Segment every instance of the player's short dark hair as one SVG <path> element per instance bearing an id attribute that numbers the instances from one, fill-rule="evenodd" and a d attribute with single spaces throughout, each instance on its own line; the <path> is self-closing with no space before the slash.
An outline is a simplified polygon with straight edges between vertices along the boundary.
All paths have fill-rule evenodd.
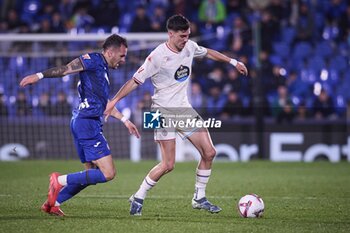
<path id="1" fill-rule="evenodd" d="M 105 50 L 111 47 L 116 47 L 118 48 L 123 45 L 127 48 L 128 47 L 126 39 L 116 34 L 113 34 L 107 38 L 104 42 L 102 46 L 103 48 L 103 50 Z"/>
<path id="2" fill-rule="evenodd" d="M 185 17 L 181 15 L 177 14 L 170 17 L 167 21 L 167 30 L 180 31 L 185 31 L 189 29 L 190 25 L 190 24 L 189 20 Z"/>

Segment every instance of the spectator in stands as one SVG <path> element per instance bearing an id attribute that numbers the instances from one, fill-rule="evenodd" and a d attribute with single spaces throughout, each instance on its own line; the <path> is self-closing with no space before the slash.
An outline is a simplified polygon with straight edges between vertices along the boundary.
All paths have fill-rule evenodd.
<path id="1" fill-rule="evenodd" d="M 60 14 L 64 22 L 69 21 L 73 13 L 73 9 L 75 5 L 75 2 L 70 0 L 61 0 L 59 5 L 58 8 Z"/>
<path id="2" fill-rule="evenodd" d="M 8 25 L 7 21 L 1 20 L 0 21 L 0 33 L 7 33 L 8 31 Z"/>
<path id="3" fill-rule="evenodd" d="M 260 63 L 261 69 L 260 75 L 262 80 L 263 85 L 263 89 L 264 89 L 266 93 L 270 93 L 275 91 L 276 89 L 275 85 L 274 87 L 273 76 L 273 66 L 270 60 L 269 59 L 269 53 L 266 51 L 261 51 L 259 55 L 260 59 Z"/>
<path id="4" fill-rule="evenodd" d="M 199 8 L 199 19 L 202 23 L 204 27 L 208 28 L 212 28 L 214 29 L 219 25 L 221 25 L 224 21 L 226 17 L 226 10 L 225 6 L 222 2 L 221 0 L 202 0 L 202 1 Z"/>
<path id="5" fill-rule="evenodd" d="M 50 99 L 50 95 L 46 92 L 45 92 L 41 94 L 39 98 L 39 102 L 38 107 L 42 115 L 49 116 L 53 115 L 53 107 Z"/>
<path id="6" fill-rule="evenodd" d="M 242 84 L 241 82 L 239 73 L 234 69 L 231 68 L 231 66 L 228 70 L 228 76 L 227 74 L 228 79 L 225 80 L 225 83 L 223 89 L 224 92 L 227 93 L 231 91 L 237 92 L 241 91 Z"/>
<path id="7" fill-rule="evenodd" d="M 100 27 L 106 27 L 110 30 L 119 24 L 120 12 L 117 2 L 114 0 L 101 0 L 96 9 L 93 9 L 93 15 L 95 19 L 95 26 Z"/>
<path id="8" fill-rule="evenodd" d="M 340 40 L 342 41 L 346 41 L 349 29 L 350 29 L 350 4 L 349 4 L 346 9 L 346 10 L 342 15 L 339 21 L 340 36 Z"/>
<path id="9" fill-rule="evenodd" d="M 1 91 L 0 93 L 0 116 L 8 116 L 8 109 L 7 109 L 5 97 L 3 93 Z"/>
<path id="10" fill-rule="evenodd" d="M 273 65 L 272 70 L 272 88 L 274 89 L 278 89 L 276 88 L 282 85 L 285 86 L 286 82 L 286 70 L 282 67 L 279 65 Z"/>
<path id="11" fill-rule="evenodd" d="M 59 12 L 54 12 L 52 16 L 51 27 L 51 31 L 54 33 L 65 33 L 66 31 L 66 29 L 63 21 L 61 16 Z"/>
<path id="12" fill-rule="evenodd" d="M 295 115 L 294 112 L 294 107 L 290 97 L 288 93 L 287 87 L 280 85 L 277 90 L 278 94 L 277 98 L 275 98 L 272 104 L 272 113 L 273 115 L 276 119 L 278 123 L 282 123 L 285 122 L 289 123 L 292 122 Z"/>
<path id="13" fill-rule="evenodd" d="M 166 30 L 166 17 L 164 9 L 161 5 L 157 5 L 155 8 L 153 13 L 151 17 L 151 25 L 152 31 L 157 32 L 165 32 Z"/>
<path id="14" fill-rule="evenodd" d="M 228 36 L 228 48 L 237 54 L 247 54 L 248 52 L 248 45 L 251 44 L 252 39 L 252 35 L 251 30 L 250 28 L 242 17 L 238 16 L 233 19 L 232 26 L 232 30 Z"/>
<path id="15" fill-rule="evenodd" d="M 75 13 L 72 18 L 71 22 L 73 26 L 79 30 L 83 30 L 85 32 L 89 32 L 95 22 L 95 19 L 89 14 L 88 13 L 88 6 L 82 5 L 79 7 L 78 7 Z"/>
<path id="16" fill-rule="evenodd" d="M 20 19 L 16 10 L 11 8 L 7 14 L 6 22 L 7 20 L 8 30 L 11 32 L 16 33 L 19 29 L 19 28 L 22 24 L 23 23 Z"/>
<path id="17" fill-rule="evenodd" d="M 243 115 L 243 105 L 241 100 L 239 97 L 238 93 L 237 93 L 234 91 L 230 91 L 228 94 L 226 102 L 223 107 L 223 109 L 221 115 L 222 118 L 227 119 L 235 117 L 239 117 L 239 116 Z"/>
<path id="18" fill-rule="evenodd" d="M 55 8 L 53 4 L 54 3 L 48 2 L 47 1 L 43 7 L 42 14 L 41 17 L 40 15 L 41 20 L 46 19 L 50 21 L 51 21 L 53 14 L 55 10 Z"/>
<path id="19" fill-rule="evenodd" d="M 65 93 L 61 91 L 57 93 L 57 100 L 53 107 L 53 111 L 52 114 L 56 116 L 70 116 L 71 114 L 72 108 L 67 99 L 67 97 Z"/>
<path id="20" fill-rule="evenodd" d="M 136 108 L 133 112 L 133 121 L 135 124 L 135 125 L 139 126 L 143 124 L 143 113 L 146 111 L 150 111 L 151 109 L 152 101 L 152 97 L 150 92 L 146 91 L 143 95 L 142 99 L 138 101 Z"/>
<path id="21" fill-rule="evenodd" d="M 148 91 L 147 91 L 143 94 L 143 98 L 142 100 L 144 108 L 143 110 L 145 111 L 149 111 L 151 109 L 152 101 L 152 96 L 150 92 Z"/>
<path id="22" fill-rule="evenodd" d="M 335 41 L 339 39 L 340 34 L 340 30 L 337 21 L 331 21 L 330 19 L 326 19 L 326 22 L 323 28 L 322 37 L 324 40 L 328 40 Z"/>
<path id="23" fill-rule="evenodd" d="M 245 14 L 248 9 L 247 10 L 247 5 L 245 0 L 226 0 L 226 11 L 228 14 L 230 13 L 242 15 Z"/>
<path id="24" fill-rule="evenodd" d="M 289 16 L 286 1 L 280 0 L 271 0 L 271 1 L 268 7 L 267 6 L 267 10 L 271 15 L 273 21 L 280 24 L 282 27 L 287 25 L 288 24 L 287 20 L 288 21 L 287 17 Z"/>
<path id="25" fill-rule="evenodd" d="M 325 119 L 335 117 L 335 111 L 333 102 L 331 98 L 325 89 L 322 89 L 320 93 L 316 99 L 315 100 L 313 104 L 314 117 L 317 119 Z"/>
<path id="26" fill-rule="evenodd" d="M 49 19 L 47 18 L 43 18 L 40 23 L 40 26 L 38 31 L 36 32 L 39 33 L 50 33 L 52 32 L 51 27 L 51 23 Z"/>
<path id="27" fill-rule="evenodd" d="M 333 23 L 337 23 L 340 21 L 341 17 L 344 13 L 346 10 L 347 5 L 344 0 L 331 0 L 328 2 L 330 2 L 326 9 L 325 15 L 330 22 Z"/>
<path id="28" fill-rule="evenodd" d="M 288 88 L 288 92 L 292 95 L 294 95 L 303 98 L 307 97 L 307 92 L 308 94 L 309 89 L 308 85 L 304 82 L 301 81 L 298 77 L 298 76 L 297 72 L 293 71 L 291 71 L 288 75 L 288 76 L 285 83 L 287 88 Z"/>
<path id="29" fill-rule="evenodd" d="M 136 13 L 135 17 L 134 17 L 130 27 L 130 32 L 151 32 L 152 30 L 151 25 L 151 21 L 149 17 L 147 16 L 145 6 L 143 5 L 138 5 L 136 9 Z"/>
<path id="30" fill-rule="evenodd" d="M 207 110 L 209 117 L 216 117 L 220 116 L 221 113 L 223 108 L 226 101 L 226 96 L 223 94 L 221 89 L 219 85 L 212 85 L 209 90 L 209 95 L 207 99 Z"/>
<path id="31" fill-rule="evenodd" d="M 272 50 L 272 45 L 277 35 L 279 34 L 280 30 L 280 23 L 277 18 L 273 17 L 271 13 L 267 10 L 262 11 L 261 22 L 261 49 L 266 51 L 270 53 Z"/>
<path id="32" fill-rule="evenodd" d="M 299 6 L 299 10 L 296 22 L 296 37 L 294 42 L 297 43 L 302 41 L 311 43 L 313 42 L 314 28 L 314 16 L 312 11 L 311 11 L 306 3 L 302 2 Z"/>
<path id="33" fill-rule="evenodd" d="M 291 26 L 295 28 L 298 22 L 299 12 L 299 0 L 291 0 L 288 6 L 289 8 L 289 13 L 290 11 L 289 18 L 289 23 Z"/>
<path id="34" fill-rule="evenodd" d="M 16 115 L 19 116 L 27 116 L 31 115 L 31 109 L 26 96 L 24 92 L 23 91 L 19 91 L 16 100 Z"/>
<path id="35" fill-rule="evenodd" d="M 201 36 L 201 32 L 200 31 L 197 23 L 195 22 L 191 22 L 190 26 L 191 32 L 191 38 L 201 37 L 199 36 Z"/>
<path id="36" fill-rule="evenodd" d="M 199 83 L 195 82 L 193 82 L 191 86 L 191 92 L 190 101 L 192 105 L 195 109 L 200 115 L 204 116 L 206 115 L 205 108 L 207 105 L 207 98 L 202 91 L 202 89 Z"/>
<path id="37" fill-rule="evenodd" d="M 308 119 L 310 119 L 311 115 L 311 114 L 304 101 L 301 101 L 298 106 L 297 109 L 297 111 L 295 119 L 298 121 L 304 121 Z"/>
<path id="38" fill-rule="evenodd" d="M 216 86 L 220 88 L 218 89 L 222 89 L 223 86 L 225 81 L 225 77 L 224 70 L 220 67 L 214 67 L 212 71 L 211 71 L 207 74 L 208 80 L 208 86 L 209 88 L 213 86 Z"/>

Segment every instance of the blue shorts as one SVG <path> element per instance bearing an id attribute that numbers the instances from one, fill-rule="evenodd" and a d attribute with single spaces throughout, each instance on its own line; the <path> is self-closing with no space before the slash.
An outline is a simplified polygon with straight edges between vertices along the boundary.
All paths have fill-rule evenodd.
<path id="1" fill-rule="evenodd" d="M 73 135 L 75 145 L 80 159 L 82 163 L 90 162 L 112 154 L 109 147 L 107 141 L 103 135 L 102 124 L 101 120 L 98 118 L 72 118 L 71 123 L 71 131 Z"/>

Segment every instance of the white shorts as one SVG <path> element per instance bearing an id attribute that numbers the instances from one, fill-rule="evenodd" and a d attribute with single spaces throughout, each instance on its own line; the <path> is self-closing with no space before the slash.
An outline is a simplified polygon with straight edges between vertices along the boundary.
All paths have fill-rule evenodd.
<path id="1" fill-rule="evenodd" d="M 162 128 L 154 129 L 154 141 L 164 140 L 168 140 L 175 139 L 177 133 L 183 140 L 186 139 L 195 132 L 201 128 L 197 127 L 196 121 L 203 121 L 199 114 L 192 108 L 179 108 L 174 111 L 175 109 L 169 110 L 162 108 L 158 108 L 162 115 L 162 119 L 164 123 Z"/>

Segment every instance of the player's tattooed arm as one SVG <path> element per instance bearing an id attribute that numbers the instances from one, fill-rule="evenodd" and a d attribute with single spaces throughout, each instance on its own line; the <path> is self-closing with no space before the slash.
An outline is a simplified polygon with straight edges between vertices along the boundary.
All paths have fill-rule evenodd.
<path id="1" fill-rule="evenodd" d="M 66 75 L 79 72 L 84 70 L 83 64 L 82 63 L 79 58 L 76 58 L 67 64 L 67 65 L 55 67 L 38 73 L 29 75 L 25 77 L 21 80 L 20 85 L 22 87 L 24 87 L 28 85 L 37 83 L 40 79 L 45 78 L 62 77 Z"/>
<path id="2" fill-rule="evenodd" d="M 46 78 L 57 77 L 61 77 L 70 74 L 79 72 L 83 70 L 84 68 L 79 58 L 77 58 L 73 60 L 66 65 L 55 67 L 49 69 L 42 72 L 43 76 Z"/>

